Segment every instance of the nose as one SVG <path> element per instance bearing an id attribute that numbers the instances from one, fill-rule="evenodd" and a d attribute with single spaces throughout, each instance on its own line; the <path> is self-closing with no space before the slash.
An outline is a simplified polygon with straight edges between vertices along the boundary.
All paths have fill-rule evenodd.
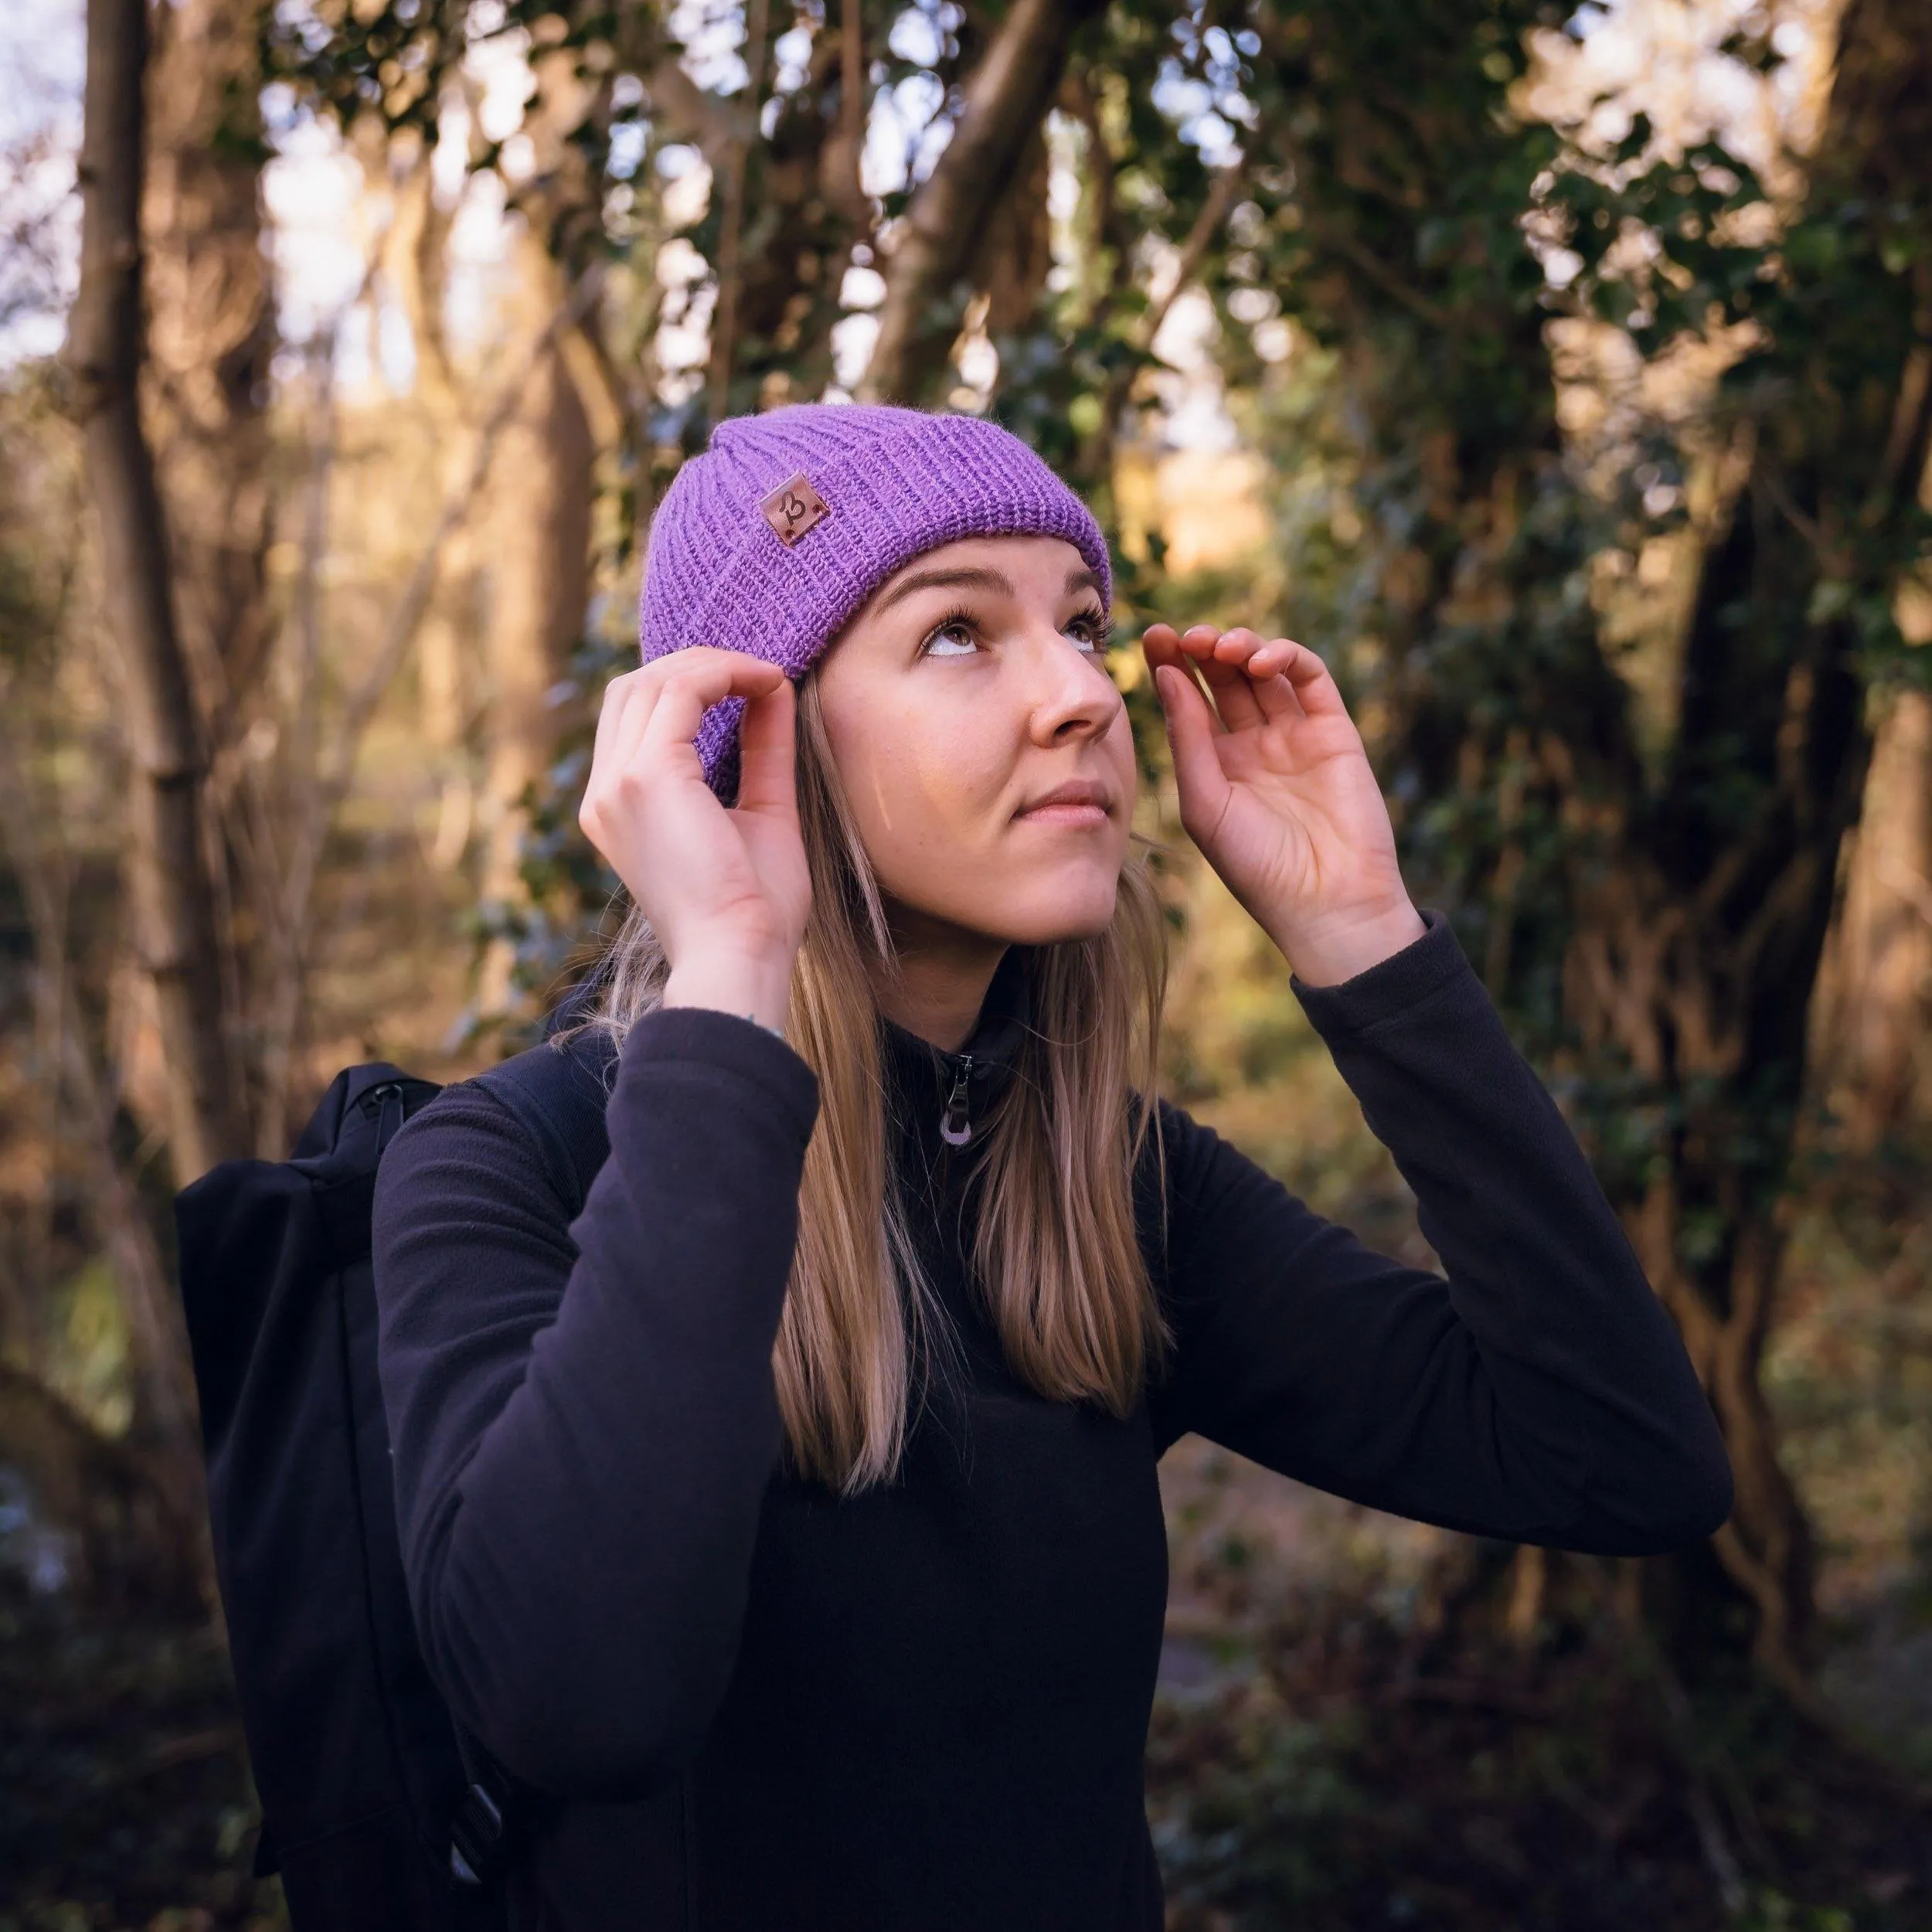
<path id="1" fill-rule="evenodd" d="M 1030 634 L 1027 653 L 1029 735 L 1041 747 L 1060 746 L 1103 736 L 1123 710 L 1123 700 L 1098 653 L 1083 651 L 1061 631 L 1043 627 Z"/>

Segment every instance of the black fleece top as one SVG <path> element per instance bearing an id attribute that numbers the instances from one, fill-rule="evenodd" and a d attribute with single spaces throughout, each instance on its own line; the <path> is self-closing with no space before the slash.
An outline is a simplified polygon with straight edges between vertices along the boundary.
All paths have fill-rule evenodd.
<path id="1" fill-rule="evenodd" d="M 1142 1755 L 1162 1633 L 1167 1553 L 1155 1464 L 1189 1430 L 1302 1481 L 1383 1509 L 1488 1536 L 1609 1553 L 1655 1552 L 1706 1537 L 1729 1513 L 1731 1476 L 1719 1433 L 1680 1343 L 1556 1108 L 1514 1047 L 1444 919 L 1431 910 L 1423 937 L 1339 986 L 1291 985 L 1410 1185 L 1447 1278 L 1386 1258 L 1318 1215 L 1213 1133 L 1164 1104 L 1165 1238 L 1145 1185 L 1141 1236 L 1176 1342 L 1168 1369 L 1127 1419 L 1039 1398 L 1012 1374 L 968 1279 L 958 1161 L 946 1162 L 938 1124 L 961 1078 L 970 1115 L 1004 1079 L 1026 1013 L 1023 956 L 1002 965 L 965 1061 L 888 1028 L 888 1079 L 933 1284 L 957 1333 L 959 1368 L 936 1376 L 895 1482 L 844 1500 L 784 1468 L 770 1359 L 794 1243 L 801 1164 L 817 1109 L 815 1076 L 782 1040 L 743 1019 L 692 1009 L 648 1015 L 624 1042 L 606 1111 L 611 1153 L 573 1223 L 519 1121 L 475 1085 L 450 1087 L 401 1130 L 379 1170 L 374 1251 L 384 1386 L 409 1585 L 429 1665 L 460 1721 L 532 1792 L 519 1804 L 511 1922 L 546 1932 L 1157 1932 L 1163 1905 L 1143 1806 Z"/>

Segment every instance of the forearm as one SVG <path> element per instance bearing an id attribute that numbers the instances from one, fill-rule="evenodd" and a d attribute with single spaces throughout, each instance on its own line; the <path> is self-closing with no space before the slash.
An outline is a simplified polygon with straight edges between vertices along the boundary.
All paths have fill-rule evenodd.
<path id="1" fill-rule="evenodd" d="M 770 1359 L 795 1237 L 797 1185 L 812 1117 L 810 1074 L 778 1043 L 713 1012 L 651 1015 L 628 1041 L 607 1114 L 612 1151 L 571 1231 L 577 1252 L 560 1281 L 541 1234 L 475 1199 L 477 1174 L 444 1175 L 444 1209 L 423 1160 L 379 1209 L 386 1397 L 399 1418 L 397 1475 L 413 1596 L 430 1664 L 463 1722 L 514 1771 L 549 1789 L 617 1795 L 667 1776 L 699 1740 L 733 1662 L 757 1514 L 780 1444 Z M 453 1332 L 447 1310 L 457 1294 L 478 1303 L 473 1320 Z"/>
<path id="2" fill-rule="evenodd" d="M 1682 1345 L 1559 1111 L 1519 1055 L 1448 931 L 1437 930 L 1370 972 L 1330 988 L 1296 988 L 1375 1130 L 1415 1192 L 1422 1230 L 1442 1259 L 1447 1280 L 1388 1260 L 1257 1178 L 1227 1179 L 1216 1199 L 1219 1226 L 1196 1243 L 1197 1293 L 1205 1266 L 1236 1284 L 1213 1296 L 1198 1376 L 1206 1406 L 1265 1460 L 1377 1506 L 1488 1533 L 1605 1550 L 1665 1546 L 1707 1534 L 1729 1507 L 1729 1470 L 1713 1421 Z"/>
<path id="3" fill-rule="evenodd" d="M 1442 1259 L 1461 1333 L 1444 1341 L 1451 1358 L 1466 1351 L 1493 1393 L 1493 1423 L 1569 1509 L 1563 1539 L 1613 1546 L 1658 1531 L 1687 1536 L 1714 1528 L 1728 1492 L 1728 1471 L 1710 1412 L 1675 1332 L 1555 1103 L 1513 1046 L 1485 990 L 1445 933 L 1444 941 L 1377 970 L 1413 985 L 1376 987 L 1372 977 L 1342 988 L 1309 988 L 1302 998 L 1375 1130 L 1415 1192 L 1421 1229 Z"/>

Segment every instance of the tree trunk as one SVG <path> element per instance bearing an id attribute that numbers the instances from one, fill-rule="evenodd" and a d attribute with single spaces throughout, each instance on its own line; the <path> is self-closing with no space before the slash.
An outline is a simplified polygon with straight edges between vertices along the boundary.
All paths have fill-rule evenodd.
<path id="1" fill-rule="evenodd" d="M 720 218 L 709 414 L 713 417 L 749 407 L 765 407 L 818 393 L 832 376 L 832 332 L 841 316 L 840 294 L 855 243 L 873 241 L 870 207 L 857 175 L 866 100 L 862 36 L 855 0 L 846 0 L 839 32 L 821 34 L 815 43 L 804 86 L 764 98 L 770 134 L 743 146 L 736 134 L 716 144 Z M 654 78 L 652 92 L 673 118 L 709 141 L 696 106 Z M 734 232 L 752 239 L 745 247 L 731 242 Z"/>
<path id="2" fill-rule="evenodd" d="M 1932 247 L 1922 184 L 1932 176 L 1932 58 L 1917 0 L 1849 0 L 1830 111 L 1794 244 L 1755 315 L 1760 334 L 1726 378 L 1726 420 L 1741 424 L 1736 496 L 1706 544 L 1675 675 L 1671 744 L 1651 756 L 1592 610 L 1558 589 L 1579 581 L 1591 526 L 1566 500 L 1543 312 L 1429 268 L 1417 225 L 1471 213 L 1440 205 L 1434 182 L 1499 178 L 1426 122 L 1385 143 L 1381 119 L 1328 120 L 1284 98 L 1287 155 L 1306 182 L 1301 287 L 1342 362 L 1367 460 L 1361 500 L 1379 518 L 1371 624 L 1383 649 L 1399 835 L 1461 905 L 1492 988 L 1582 1084 L 1600 1172 L 1651 1280 L 1678 1320 L 1725 1433 L 1738 1481 L 1735 1515 L 1713 1543 L 1672 1566 L 1688 1629 L 1748 1631 L 1766 1671 L 1802 1696 L 1812 1612 L 1812 1543 L 1760 1378 L 1788 1220 L 1790 1167 L 1806 1076 L 1808 1019 L 1846 835 L 1866 783 L 1871 612 L 1891 597 L 1912 537 L 1912 501 L 1932 429 Z M 1276 71 L 1315 100 L 1329 43 L 1283 22 Z M 1499 365 L 1533 377 L 1500 384 Z"/>
<path id="3" fill-rule="evenodd" d="M 1814 1617 L 1811 1539 L 1796 1492 L 1783 1468 L 1760 1374 L 1789 1213 L 1788 1171 L 1805 1086 L 1808 1023 L 1835 893 L 1842 843 L 1859 815 L 1869 760 L 1859 600 L 1893 594 L 1887 538 L 1907 528 L 1932 430 L 1923 362 L 1932 346 L 1932 230 L 1920 213 L 1917 291 L 1865 260 L 1845 265 L 1862 282 L 1847 323 L 1794 301 L 1753 372 L 1766 398 L 1743 494 L 1704 556 L 1681 665 L 1678 732 L 1659 790 L 1621 806 L 1605 864 L 1580 887 L 1566 988 L 1587 1039 L 1624 1056 L 1646 1096 L 1634 1111 L 1649 1138 L 1648 1181 L 1629 1213 L 1634 1240 L 1655 1284 L 1677 1318 L 1725 1432 L 1737 1479 L 1737 1507 L 1714 1546 L 1726 1571 L 1757 1608 L 1755 1654 L 1773 1676 L 1801 1690 Z M 1932 56 L 1912 0 L 1851 0 L 1842 22 L 1838 71 L 1804 216 L 1849 226 L 1869 206 L 1923 209 L 1922 184 L 1932 175 Z"/>
<path id="4" fill-rule="evenodd" d="M 261 245 L 259 0 L 179 0 L 156 11 L 149 101 L 148 176 L 142 206 L 149 315 L 146 401 L 171 543 L 179 624 L 214 747 L 224 747 L 247 723 L 244 709 L 263 670 L 271 634 L 266 592 L 266 556 L 271 532 L 268 401 L 275 330 L 272 275 Z"/>
<path id="5" fill-rule="evenodd" d="M 520 873 L 520 849 L 528 819 L 520 801 L 546 768 L 564 721 L 548 695 L 566 670 L 570 651 L 581 634 L 588 602 L 590 529 L 595 447 L 586 411 L 559 339 L 544 345 L 524 386 L 522 406 L 505 431 L 492 474 L 486 652 L 492 689 L 486 806 L 489 836 L 481 887 L 485 903 L 513 909 L 526 902 Z M 559 282 L 556 265 L 534 236 L 520 244 L 522 326 L 534 331 L 553 309 Z M 511 1003 L 514 946 L 499 938 L 486 952 L 478 1005 L 484 1013 L 502 1013 Z"/>
<path id="6" fill-rule="evenodd" d="M 104 601 L 124 672 L 125 733 L 131 765 L 128 868 L 135 945 L 154 985 L 169 1079 L 170 1146 L 176 1180 L 182 1185 L 247 1144 L 238 1087 L 230 1064 L 221 987 L 222 944 L 206 858 L 203 815 L 206 771 L 191 681 L 175 621 L 167 536 L 138 396 L 143 353 L 141 209 L 147 14 L 144 0 L 90 0 L 81 177 L 83 210 L 80 273 L 66 352 L 74 379 L 89 486 L 99 525 Z"/>
<path id="7" fill-rule="evenodd" d="M 887 291 L 879 312 L 880 328 L 860 392 L 867 400 L 917 401 L 945 364 L 958 324 L 953 289 L 978 257 L 988 219 L 1012 185 L 1031 141 L 1058 92 L 1073 36 L 1079 28 L 1102 10 L 1099 0 L 1015 0 L 964 87 L 964 103 L 953 137 L 911 203 L 903 231 L 883 270 Z"/>
<path id="8" fill-rule="evenodd" d="M 1895 695 L 1878 729 L 1858 830 L 1850 849 L 1843 902 L 1820 975 L 1813 1073 L 1815 1090 L 1838 1114 L 1852 1151 L 1869 1155 L 1886 1136 L 1923 1114 L 1932 1085 L 1925 1038 L 1932 1009 L 1932 694 L 1906 689 Z"/>
<path id="9" fill-rule="evenodd" d="M 141 393 L 168 536 L 176 617 L 208 760 L 206 860 L 225 943 L 223 993 L 239 1108 L 277 1155 L 285 1151 L 275 1121 L 287 1096 L 262 1090 L 287 1077 L 264 1035 L 280 941 L 273 913 L 281 889 L 272 771 L 238 756 L 239 741 L 261 711 L 261 689 L 276 634 L 270 614 L 266 564 L 272 532 L 271 446 L 268 411 L 274 338 L 274 279 L 262 246 L 260 188 L 264 149 L 260 117 L 261 0 L 181 0 L 152 9 L 146 176 L 141 207 L 148 324 Z"/>

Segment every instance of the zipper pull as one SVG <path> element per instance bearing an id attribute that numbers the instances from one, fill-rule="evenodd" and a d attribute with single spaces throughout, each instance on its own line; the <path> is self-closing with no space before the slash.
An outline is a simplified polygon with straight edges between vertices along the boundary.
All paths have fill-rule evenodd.
<path id="1" fill-rule="evenodd" d="M 379 1161 L 389 1141 L 405 1121 L 404 1090 L 400 1083 L 388 1081 L 371 1090 L 363 1097 L 362 1107 L 376 1113 L 376 1153 Z"/>
<path id="2" fill-rule="evenodd" d="M 968 1085 L 973 1063 L 971 1054 L 962 1056 L 946 1102 L 940 1125 L 941 1138 L 952 1146 L 964 1146 L 971 1139 L 972 1128 L 968 1107 Z"/>

